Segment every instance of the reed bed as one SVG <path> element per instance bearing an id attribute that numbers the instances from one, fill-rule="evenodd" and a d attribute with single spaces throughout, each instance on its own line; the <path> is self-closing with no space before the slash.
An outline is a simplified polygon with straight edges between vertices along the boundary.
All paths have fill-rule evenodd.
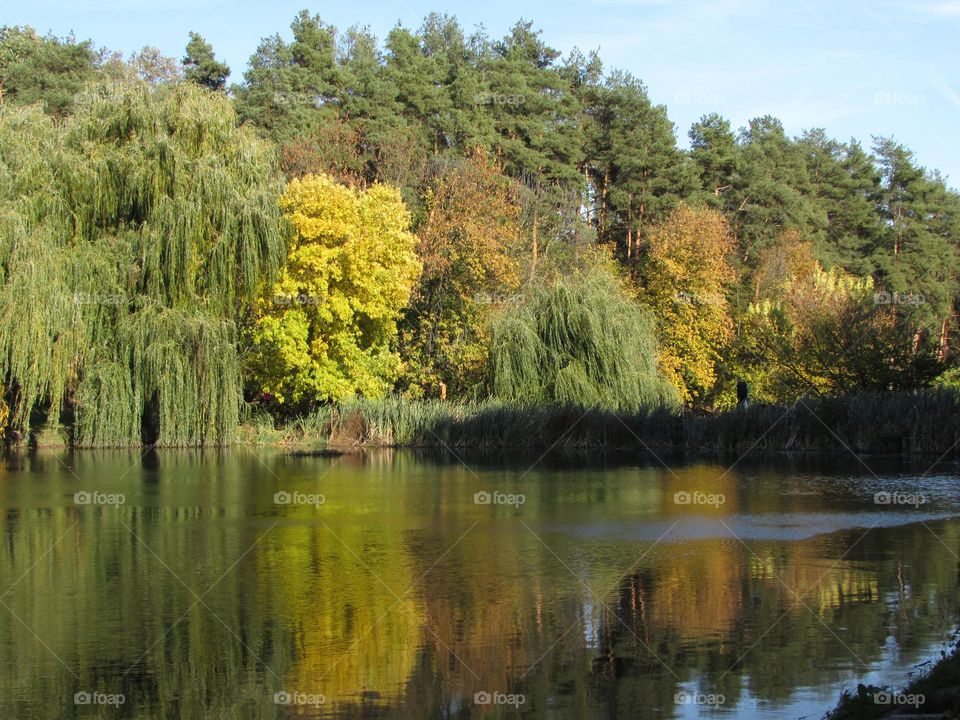
<path id="1" fill-rule="evenodd" d="M 635 412 L 620 412 L 574 405 L 529 405 L 498 402 L 459 403 L 400 399 L 360 400 L 328 406 L 278 427 L 262 416 L 255 425 L 246 424 L 241 441 L 268 444 L 320 444 L 338 446 L 441 447 L 459 448 L 656 449 L 698 450 L 727 452 L 770 451 L 853 452 L 865 454 L 933 454 L 957 457 L 960 438 L 960 394 L 953 390 L 931 389 L 899 393 L 860 393 L 844 397 L 803 400 L 791 406 L 764 405 L 713 415 L 682 414 L 670 407 L 654 407 Z"/>

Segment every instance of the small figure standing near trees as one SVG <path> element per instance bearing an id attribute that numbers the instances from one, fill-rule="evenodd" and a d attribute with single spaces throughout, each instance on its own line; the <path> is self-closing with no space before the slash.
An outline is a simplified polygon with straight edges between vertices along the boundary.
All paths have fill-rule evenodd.
<path id="1" fill-rule="evenodd" d="M 739 378 L 736 385 L 737 399 L 737 409 L 747 409 L 748 405 L 748 386 L 744 379 Z"/>

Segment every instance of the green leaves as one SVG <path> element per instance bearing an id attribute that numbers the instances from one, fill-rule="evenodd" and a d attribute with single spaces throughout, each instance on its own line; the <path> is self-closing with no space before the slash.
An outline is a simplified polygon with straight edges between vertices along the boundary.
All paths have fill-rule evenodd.
<path id="1" fill-rule="evenodd" d="M 93 79 L 95 72 L 95 55 L 90 41 L 78 42 L 72 36 L 61 39 L 51 35 L 42 38 L 30 27 L 2 26 L 0 30 L 0 104 L 12 103 L 23 105 L 41 102 L 49 114 L 61 117 L 72 111 L 76 95 L 85 83 Z"/>
<path id="2" fill-rule="evenodd" d="M 565 403 L 627 411 L 663 406 L 675 407 L 677 394 L 657 372 L 657 348 L 652 319 L 647 310 L 628 298 L 608 270 L 599 268 L 587 275 L 563 280 L 551 287 L 538 290 L 519 307 L 510 309 L 494 324 L 490 360 L 490 389 L 493 396 L 502 400 L 536 404 Z"/>
<path id="3" fill-rule="evenodd" d="M 198 33 L 190 32 L 185 56 L 182 61 L 186 79 L 212 90 L 224 90 L 226 85 L 226 80 L 230 73 L 230 68 L 226 64 L 216 60 L 212 46 Z"/>
<path id="4" fill-rule="evenodd" d="M 408 230 L 410 217 L 397 190 L 378 185 L 362 193 L 337 184 L 330 177 L 309 175 L 289 183 L 280 203 L 296 232 L 284 270 L 269 296 L 261 301 L 251 336 L 252 349 L 250 365 L 257 388 L 286 404 L 310 404 L 318 401 L 347 399 L 354 396 L 377 397 L 385 395 L 400 372 L 400 360 L 390 347 L 397 334 L 396 322 L 421 268 L 415 253 L 416 239 Z"/>
<path id="5" fill-rule="evenodd" d="M 14 391 L 13 427 L 25 431 L 34 408 L 56 417 L 62 411 L 75 413 L 75 441 L 82 445 L 126 445 L 148 440 L 170 445 L 197 445 L 229 441 L 239 420 L 241 384 L 234 323 L 277 272 L 284 255 L 285 234 L 277 202 L 280 186 L 273 151 L 237 125 L 229 99 L 190 84 L 153 90 L 137 83 L 91 87 L 86 103 L 62 124 L 54 125 L 32 109 L 0 110 L 0 173 L 20 179 L 0 192 L 0 263 L 7 269 L 0 292 L 0 374 Z"/>

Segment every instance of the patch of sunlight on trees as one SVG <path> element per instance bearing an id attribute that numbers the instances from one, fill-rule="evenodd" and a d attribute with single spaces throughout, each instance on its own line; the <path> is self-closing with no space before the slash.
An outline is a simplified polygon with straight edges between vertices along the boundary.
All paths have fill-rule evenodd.
<path id="1" fill-rule="evenodd" d="M 290 181 L 279 203 L 295 231 L 284 268 L 270 295 L 258 303 L 258 316 L 251 331 L 252 351 L 248 362 L 255 383 L 281 403 L 308 400 L 341 400 L 358 395 L 377 398 L 385 395 L 399 376 L 402 360 L 393 348 L 397 335 L 397 321 L 422 267 L 415 252 L 417 238 L 409 231 L 410 217 L 398 190 L 377 184 L 362 192 L 343 186 L 324 175 L 310 175 Z"/>

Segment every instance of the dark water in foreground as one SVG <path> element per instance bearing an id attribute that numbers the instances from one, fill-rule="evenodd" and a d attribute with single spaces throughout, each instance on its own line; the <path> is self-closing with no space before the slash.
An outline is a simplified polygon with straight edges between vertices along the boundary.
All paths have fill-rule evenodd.
<path id="1" fill-rule="evenodd" d="M 241 449 L 221 453 L 135 452 L 45 453 L 7 460 L 0 474 L 0 718 L 522 717 L 527 718 L 816 717 L 834 705 L 841 690 L 865 681 L 904 684 L 912 667 L 936 654 L 957 624 L 960 514 L 956 467 L 848 460 L 739 462 L 670 460 L 670 471 L 651 458 L 606 460 L 516 458 L 455 458 L 386 451 L 330 459 Z"/>

